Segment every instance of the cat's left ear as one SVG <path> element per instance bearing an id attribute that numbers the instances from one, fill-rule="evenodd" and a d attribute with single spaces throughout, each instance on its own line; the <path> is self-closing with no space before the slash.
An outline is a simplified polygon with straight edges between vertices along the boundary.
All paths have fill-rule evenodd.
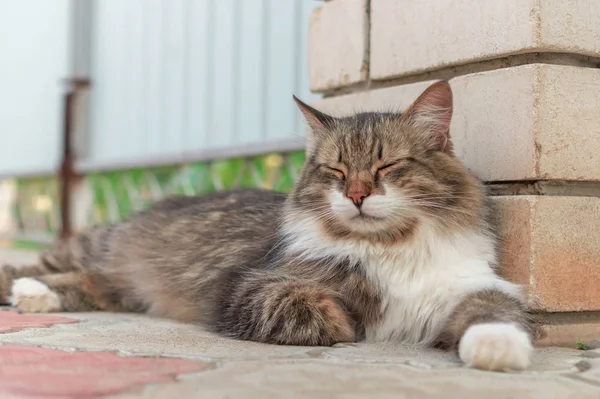
<path id="1" fill-rule="evenodd" d="M 293 96 L 294 101 L 302 113 L 310 129 L 307 135 L 306 146 L 306 152 L 307 156 L 312 155 L 317 147 L 318 139 L 322 134 L 327 132 L 334 126 L 335 118 L 317 110 L 301 101 L 295 96 Z"/>
<path id="2" fill-rule="evenodd" d="M 304 116 L 310 128 L 314 132 L 319 132 L 317 131 L 327 130 L 334 124 L 335 118 L 325 114 L 306 104 L 300 100 L 294 95 L 293 98 L 296 104 Z"/>
<path id="3" fill-rule="evenodd" d="M 443 151 L 447 146 L 449 139 L 449 131 L 453 109 L 453 97 L 450 85 L 445 81 L 440 81 L 429 86 L 402 115 L 402 119 L 416 129 L 420 130 L 424 134 L 430 134 L 434 144 L 438 150 Z"/>

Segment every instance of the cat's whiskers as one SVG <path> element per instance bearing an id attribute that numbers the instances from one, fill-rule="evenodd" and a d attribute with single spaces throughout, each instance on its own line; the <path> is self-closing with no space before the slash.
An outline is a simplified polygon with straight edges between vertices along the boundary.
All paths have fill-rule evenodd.
<path id="1" fill-rule="evenodd" d="M 416 207 L 437 208 L 435 209 L 447 210 L 447 211 L 459 214 L 466 214 L 470 215 L 471 213 L 467 211 L 461 209 L 457 207 L 454 207 L 431 202 L 421 201 L 415 201 L 411 204 Z"/>

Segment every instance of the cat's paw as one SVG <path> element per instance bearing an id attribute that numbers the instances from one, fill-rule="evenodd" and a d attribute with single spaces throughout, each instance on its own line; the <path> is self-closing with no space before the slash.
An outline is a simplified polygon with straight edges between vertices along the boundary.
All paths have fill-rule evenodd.
<path id="1" fill-rule="evenodd" d="M 41 313 L 56 312 L 61 309 L 61 302 L 57 294 L 51 290 L 47 285 L 33 278 L 19 278 L 13 282 L 11 289 L 10 303 L 22 311 L 30 313 Z"/>
<path id="2" fill-rule="evenodd" d="M 486 323 L 482 324 L 476 324 L 468 328 L 461 339 L 459 345 L 459 357 L 469 367 L 485 370 L 495 371 L 522 370 L 528 367 L 533 350 L 530 336 L 522 329 L 516 325 L 505 323 Z"/>

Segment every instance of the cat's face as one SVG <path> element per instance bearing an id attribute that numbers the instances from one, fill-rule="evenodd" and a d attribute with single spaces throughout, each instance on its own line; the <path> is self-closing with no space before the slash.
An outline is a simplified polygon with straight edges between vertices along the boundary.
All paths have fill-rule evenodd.
<path id="1" fill-rule="evenodd" d="M 299 106 L 306 117 L 312 130 L 307 161 L 303 174 L 291 197 L 293 208 L 319 221 L 325 231 L 338 236 L 363 235 L 395 240 L 425 221 L 448 225 L 460 223 L 479 216 L 481 193 L 477 182 L 453 155 L 448 133 L 452 110 L 452 94 L 448 83 L 441 82 L 431 86 L 404 114 L 378 113 L 365 113 L 343 118 L 333 118 L 299 102 Z"/>

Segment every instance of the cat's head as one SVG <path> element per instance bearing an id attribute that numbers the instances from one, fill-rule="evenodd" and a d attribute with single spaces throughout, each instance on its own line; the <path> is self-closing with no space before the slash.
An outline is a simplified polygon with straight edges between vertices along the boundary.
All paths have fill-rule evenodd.
<path id="1" fill-rule="evenodd" d="M 330 235 L 347 238 L 360 237 L 388 242 L 397 240 L 409 234 L 419 225 L 424 223 L 445 228 L 474 223 L 481 217 L 482 190 L 479 183 L 453 154 L 449 131 L 453 108 L 452 92 L 448 82 L 439 82 L 432 85 L 403 113 L 361 113 L 346 117 L 334 117 L 321 112 L 295 99 L 309 126 L 306 163 L 301 176 L 288 202 L 286 220 L 291 223 L 309 219 Z"/>

